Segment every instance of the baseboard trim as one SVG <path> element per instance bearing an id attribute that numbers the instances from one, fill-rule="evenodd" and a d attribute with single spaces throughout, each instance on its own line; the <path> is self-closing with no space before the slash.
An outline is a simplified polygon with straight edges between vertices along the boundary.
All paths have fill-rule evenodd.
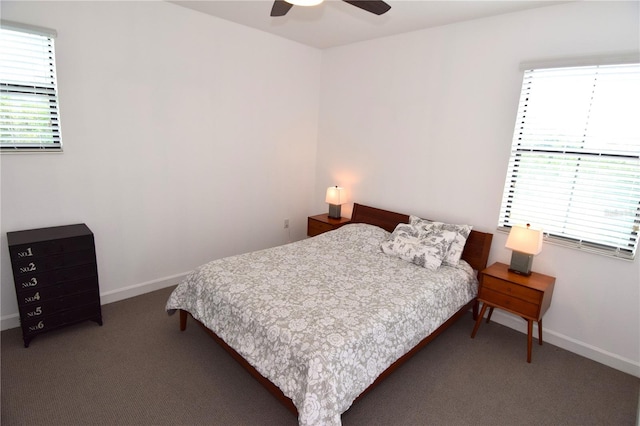
<path id="1" fill-rule="evenodd" d="M 182 273 L 138 284 L 115 290 L 107 292 L 101 294 L 101 304 L 103 305 L 115 302 L 137 296 L 164 288 L 174 285 L 176 285 L 185 278 L 188 272 Z"/>
<path id="2" fill-rule="evenodd" d="M 636 377 L 640 377 L 640 363 L 634 361 L 577 340 L 544 327 L 543 341 L 559 347 L 566 350 Z M 518 331 L 527 335 L 526 322 L 519 317 L 514 316 L 502 311 L 495 310 L 491 320 Z M 538 334 L 537 323 L 534 323 L 534 329 L 533 334 L 535 338 Z"/>
<path id="3" fill-rule="evenodd" d="M 103 293 L 100 296 L 102 305 L 120 301 L 174 285 L 176 285 L 185 278 L 188 272 L 184 272 L 170 276 L 137 284 L 119 289 Z M 9 315 L 0 317 L 0 329 L 4 330 L 20 327 L 19 313 Z"/>

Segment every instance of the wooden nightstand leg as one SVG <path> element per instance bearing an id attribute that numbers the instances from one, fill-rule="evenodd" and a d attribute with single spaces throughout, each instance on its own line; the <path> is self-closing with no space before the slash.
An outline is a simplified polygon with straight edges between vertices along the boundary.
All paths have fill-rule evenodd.
<path id="1" fill-rule="evenodd" d="M 472 332 L 471 337 L 472 338 L 474 338 L 479 327 L 481 323 L 488 305 L 484 302 L 480 313 L 478 317 L 477 318 L 476 323 Z"/>
<path id="2" fill-rule="evenodd" d="M 489 311 L 489 314 L 488 314 L 486 322 L 489 323 L 493 312 L 494 311 L 494 307 L 492 306 Z"/>
<path id="3" fill-rule="evenodd" d="M 538 322 L 538 337 L 539 345 L 541 345 L 543 344 L 542 335 L 542 320 L 541 318 Z"/>
<path id="4" fill-rule="evenodd" d="M 532 343 L 533 321 L 531 320 L 527 320 L 528 324 L 528 331 L 527 352 L 527 362 L 531 364 L 532 344 Z"/>

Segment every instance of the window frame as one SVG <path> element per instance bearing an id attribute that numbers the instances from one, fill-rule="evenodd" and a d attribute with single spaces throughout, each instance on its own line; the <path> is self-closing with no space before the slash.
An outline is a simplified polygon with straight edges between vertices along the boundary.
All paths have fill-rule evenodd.
<path id="1" fill-rule="evenodd" d="M 555 61 L 548 61 L 536 63 L 525 63 L 520 67 L 524 72 L 522 80 L 520 100 L 510 151 L 509 161 L 506 172 L 504 191 L 502 197 L 498 222 L 498 231 L 509 232 L 512 226 L 524 224 L 517 218 L 510 220 L 511 211 L 514 200 L 513 196 L 517 190 L 515 186 L 519 178 L 521 187 L 525 184 L 525 179 L 539 177 L 550 179 L 549 171 L 522 172 L 519 168 L 524 158 L 531 158 L 531 163 L 524 166 L 531 169 L 536 160 L 535 156 L 547 156 L 547 163 L 553 155 L 569 157 L 573 156 L 587 157 L 594 154 L 601 158 L 618 158 L 621 162 L 626 156 L 631 162 L 632 175 L 640 175 L 640 144 L 633 146 L 633 152 L 629 155 L 616 152 L 609 152 L 606 148 L 586 149 L 573 152 L 569 148 L 560 153 L 557 149 L 545 149 L 542 141 L 538 147 L 534 142 L 525 148 L 520 144 L 522 124 L 525 118 L 527 105 L 523 104 L 525 95 L 528 75 L 536 70 L 588 67 L 635 64 L 640 63 L 639 54 L 616 55 L 608 58 L 580 58 L 562 63 Z M 630 219 L 622 219 L 633 224 L 628 233 L 630 245 L 628 250 L 618 244 L 602 244 L 606 238 L 599 241 L 583 229 L 578 237 L 557 232 L 557 229 L 545 230 L 545 242 L 628 260 L 634 260 L 640 246 L 640 198 L 634 185 L 629 208 L 622 213 L 613 208 L 607 212 L 613 214 L 626 214 Z M 518 208 L 527 212 L 533 222 L 544 215 L 542 212 L 536 217 L 532 212 L 536 207 Z M 601 171 L 604 167 L 600 161 L 592 161 L 592 171 Z M 550 166 L 548 170 L 562 171 L 561 166 Z M 573 181 L 577 182 L 579 175 L 585 171 L 580 169 Z M 589 198 L 594 200 L 597 194 L 589 191 Z M 610 232 L 602 225 L 594 229 Z M 574 213 L 567 213 L 564 217 L 571 217 Z M 539 188 L 532 191 L 542 192 Z M 521 189 L 520 194 L 527 190 Z M 593 190 L 591 186 L 587 185 L 589 189 Z M 522 203 L 522 199 L 517 201 Z"/>
<path id="2" fill-rule="evenodd" d="M 6 97 L 8 103 L 15 103 L 4 107 L 0 104 L 0 154 L 30 153 L 63 153 L 60 113 L 59 91 L 57 80 L 57 71 L 55 45 L 56 31 L 49 29 L 10 21 L 2 20 L 0 25 L 2 30 L 6 30 L 23 34 L 27 38 L 31 37 L 35 39 L 40 38 L 42 56 L 32 56 L 40 61 L 41 69 L 31 80 L 12 79 L 6 75 L 0 79 L 0 102 Z M 32 131 L 35 135 L 32 142 L 16 142 L 16 130 L 11 128 L 10 117 L 20 113 L 20 109 L 25 108 L 25 104 L 34 103 L 27 98 L 35 99 L 35 104 L 42 105 L 27 119 L 27 131 Z M 44 119 L 38 120 L 34 116 L 39 112 L 43 114 Z M 45 130 L 37 129 L 44 123 Z"/>

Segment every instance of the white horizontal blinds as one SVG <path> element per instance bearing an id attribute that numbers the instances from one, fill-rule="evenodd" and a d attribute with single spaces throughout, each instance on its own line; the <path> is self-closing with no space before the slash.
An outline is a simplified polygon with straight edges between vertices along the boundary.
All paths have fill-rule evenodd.
<path id="1" fill-rule="evenodd" d="M 568 243 L 622 257 L 633 258 L 637 249 L 640 220 L 640 107 L 640 64 L 616 65 L 529 70 L 525 71 L 499 222 L 499 226 L 507 227 L 518 224 L 530 223 L 542 228 L 552 238 Z"/>
<path id="2" fill-rule="evenodd" d="M 61 135 L 56 81 L 54 40 L 52 36 L 32 33 L 4 27 L 0 31 L 0 145 L 3 151 L 20 150 L 61 150 Z"/>

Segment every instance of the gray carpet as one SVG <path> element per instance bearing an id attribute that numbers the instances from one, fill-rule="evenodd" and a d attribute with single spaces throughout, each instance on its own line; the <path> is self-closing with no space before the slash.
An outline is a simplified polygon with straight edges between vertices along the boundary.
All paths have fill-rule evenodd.
<path id="1" fill-rule="evenodd" d="M 104 327 L 89 321 L 35 338 L 28 349 L 24 349 L 19 328 L 1 333 L 1 422 L 3 426 L 18 425 L 297 425 L 297 419 L 286 409 L 191 320 L 185 332 L 179 332 L 177 316 L 168 317 L 163 308 L 171 288 L 103 306 Z M 469 339 L 473 324 L 470 314 L 458 322 L 370 393 L 351 407 L 342 417 L 345 425 L 636 425 L 640 385 L 639 379 L 547 344 L 533 347 L 533 363 L 526 364 L 526 336 L 496 323 L 483 324 L 475 339 Z"/>

